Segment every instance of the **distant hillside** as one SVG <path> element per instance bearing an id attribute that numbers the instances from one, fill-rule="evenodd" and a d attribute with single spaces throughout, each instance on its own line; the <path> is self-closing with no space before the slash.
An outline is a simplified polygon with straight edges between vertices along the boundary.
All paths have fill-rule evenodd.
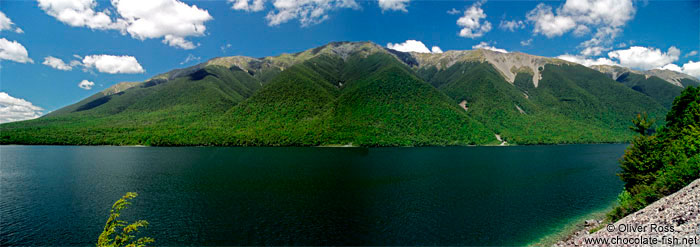
<path id="1" fill-rule="evenodd" d="M 696 86 L 700 85 L 700 80 L 691 76 L 681 73 L 673 71 L 656 69 L 645 71 L 638 71 L 618 66 L 602 65 L 597 65 L 590 67 L 609 76 L 613 79 L 635 90 L 651 97 L 655 99 L 665 107 L 670 108 L 673 102 L 674 98 L 680 95 L 683 88 L 690 86 Z"/>
<path id="2" fill-rule="evenodd" d="M 171 71 L 138 83 L 122 83 L 38 119 L 0 125 L 0 143 L 32 144 L 197 145 L 252 145 L 259 146 L 348 144 L 366 146 L 474 145 L 499 144 L 496 134 L 511 144 L 534 144 L 620 142 L 631 140 L 633 134 L 626 128 L 637 113 L 646 112 L 652 117 L 662 117 L 668 109 L 667 97 L 677 91 L 644 87 L 637 84 L 659 85 L 631 79 L 622 83 L 599 71 L 561 60 L 518 53 L 500 53 L 486 50 L 450 51 L 439 54 L 405 53 L 387 49 L 369 42 L 336 42 L 297 53 L 264 58 L 236 57 L 215 58 L 199 65 Z"/>

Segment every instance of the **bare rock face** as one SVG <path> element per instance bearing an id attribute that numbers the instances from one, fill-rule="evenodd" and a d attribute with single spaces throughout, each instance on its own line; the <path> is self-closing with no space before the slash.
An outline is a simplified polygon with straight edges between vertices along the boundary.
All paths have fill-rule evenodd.
<path id="1" fill-rule="evenodd" d="M 513 84 L 517 73 L 525 73 L 532 74 L 532 82 L 536 88 L 539 82 L 542 78 L 541 72 L 543 71 L 546 64 L 571 64 L 571 63 L 560 59 L 543 57 L 516 52 L 506 53 L 483 49 L 467 51 L 449 51 L 437 54 L 433 53 L 410 53 L 415 57 L 418 62 L 420 67 L 429 66 L 435 66 L 438 70 L 447 68 L 459 62 L 488 62 L 499 71 L 505 80 Z"/>
<path id="2" fill-rule="evenodd" d="M 106 96 L 110 95 L 117 94 L 132 87 L 139 85 L 142 82 L 120 82 L 102 91 L 102 94 Z"/>
<path id="3" fill-rule="evenodd" d="M 687 79 L 696 81 L 700 81 L 698 79 L 686 74 L 673 71 L 669 70 L 657 69 L 655 69 L 642 72 L 649 76 L 656 76 L 672 84 L 682 87 L 681 80 L 683 79 Z"/>
<path id="4" fill-rule="evenodd" d="M 479 50 L 483 55 L 484 59 L 495 67 L 503 76 L 508 82 L 513 83 L 518 72 L 533 74 L 532 81 L 535 87 L 538 87 L 539 80 L 542 79 L 541 71 L 543 71 L 546 64 L 558 64 L 565 63 L 564 61 L 550 58 L 536 56 L 517 52 L 509 53 L 504 53 L 487 50 Z"/>
<path id="5" fill-rule="evenodd" d="M 557 244 L 563 246 L 700 246 L 700 223 L 700 178 L 682 189 L 653 203 L 645 208 L 626 217 L 613 224 L 606 225 L 596 232 L 590 235 L 587 231 L 578 232 L 569 240 Z M 590 242 L 597 239 L 606 239 L 610 241 L 628 241 L 628 244 L 611 242 L 594 244 Z"/>

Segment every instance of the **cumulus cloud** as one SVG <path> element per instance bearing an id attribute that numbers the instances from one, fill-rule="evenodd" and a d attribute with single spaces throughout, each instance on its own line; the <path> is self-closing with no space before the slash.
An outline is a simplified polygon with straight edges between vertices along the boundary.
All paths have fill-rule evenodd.
<path id="1" fill-rule="evenodd" d="M 593 59 L 582 56 L 573 55 L 567 54 L 563 55 L 558 56 L 559 59 L 565 60 L 571 62 L 577 63 L 588 67 L 590 66 L 597 65 L 620 65 L 618 64 L 612 60 L 607 58 L 602 58 Z"/>
<path id="2" fill-rule="evenodd" d="M 542 34 L 550 38 L 562 35 L 567 32 L 573 29 L 576 25 L 576 24 L 573 18 L 566 16 L 555 16 L 552 10 L 552 7 L 543 3 L 541 3 L 536 6 L 536 8 L 527 13 L 527 20 L 534 23 L 534 28 L 533 32 L 538 34 Z"/>
<path id="3" fill-rule="evenodd" d="M 117 10 L 123 20 L 129 24 L 126 30 L 132 37 L 143 40 L 150 38 L 164 38 L 163 42 L 173 46 L 185 49 L 192 49 L 196 47 L 193 43 L 184 39 L 189 36 L 203 36 L 206 29 L 204 23 L 212 19 L 211 15 L 205 10 L 201 9 L 194 5 L 191 6 L 176 0 L 151 0 L 147 1 L 137 0 L 112 0 L 112 3 Z"/>
<path id="4" fill-rule="evenodd" d="M 532 43 L 533 39 L 531 37 L 530 39 L 521 41 L 520 44 L 523 46 L 530 46 Z"/>
<path id="5" fill-rule="evenodd" d="M 428 53 L 442 53 L 442 50 L 437 46 L 433 46 L 431 51 L 425 44 L 420 41 L 414 40 L 406 40 L 405 42 L 401 43 L 395 43 L 397 44 L 389 43 L 387 44 L 387 48 L 403 52 L 407 52 Z"/>
<path id="6" fill-rule="evenodd" d="M 407 12 L 407 7 L 410 0 L 379 0 L 378 2 L 379 6 L 382 10 L 383 11 L 398 11 Z"/>
<path id="7" fill-rule="evenodd" d="M 674 62 L 680 57 L 680 50 L 673 46 L 670 47 L 667 52 L 664 52 L 659 49 L 651 47 L 633 46 L 627 49 L 608 52 L 608 57 L 618 60 L 621 66 L 646 70 L 661 67 Z"/>
<path id="8" fill-rule="evenodd" d="M 103 55 L 91 55 L 83 58 L 82 63 L 85 68 L 94 68 L 103 73 L 115 74 L 120 73 L 141 73 L 145 72 L 142 67 L 138 62 L 133 56 L 125 56 Z"/>
<path id="9" fill-rule="evenodd" d="M 698 51 L 696 50 L 694 50 L 690 52 L 683 56 L 685 57 L 689 57 L 694 56 L 698 54 Z"/>
<path id="10" fill-rule="evenodd" d="M 472 39 L 480 37 L 491 30 L 491 22 L 484 20 L 482 23 L 481 19 L 485 19 L 487 16 L 484 12 L 481 6 L 484 2 L 480 1 L 475 3 L 471 6 L 465 11 L 464 10 L 464 15 L 457 20 L 458 26 L 462 28 L 459 33 L 459 36 Z"/>
<path id="11" fill-rule="evenodd" d="M 97 6 L 97 2 L 93 0 L 38 0 L 38 4 L 41 9 L 58 20 L 71 26 L 80 27 L 84 26 L 93 29 L 99 29 L 103 30 L 108 29 L 122 29 L 126 23 L 113 21 L 110 17 L 108 11 L 95 11 L 95 7 Z"/>
<path id="12" fill-rule="evenodd" d="M 0 38 L 0 60 L 8 60 L 20 63 L 33 63 L 32 59 L 28 57 L 28 52 L 24 46 L 16 41 L 10 41 L 4 38 Z"/>
<path id="13" fill-rule="evenodd" d="M 68 71 L 72 70 L 72 66 L 71 66 L 67 64 L 61 59 L 51 56 L 49 56 L 44 58 L 44 62 L 42 64 L 46 65 L 55 69 L 61 70 Z"/>
<path id="14" fill-rule="evenodd" d="M 610 46 L 612 42 L 622 30 L 626 23 L 633 19 L 636 9 L 632 0 L 567 0 L 565 3 L 554 11 L 551 6 L 541 3 L 527 14 L 527 21 L 534 23 L 535 27 L 533 31 L 536 34 L 541 34 L 550 38 L 562 35 L 571 31 L 576 35 L 581 36 L 593 31 L 592 37 L 579 45 L 584 48 Z"/>
<path id="15" fill-rule="evenodd" d="M 273 3 L 274 10 L 268 12 L 266 18 L 269 26 L 276 26 L 294 19 L 298 19 L 302 27 L 308 26 L 322 22 L 328 19 L 329 17 L 327 13 L 334 10 L 342 8 L 352 8 L 356 9 L 360 6 L 353 0 L 275 0 Z"/>
<path id="16" fill-rule="evenodd" d="M 15 25 L 11 20 L 11 19 L 6 16 L 1 10 L 0 13 L 0 31 L 5 31 L 7 30 L 12 31 L 18 33 L 23 33 L 23 30 L 20 28 L 15 26 Z"/>
<path id="17" fill-rule="evenodd" d="M 111 0 L 111 4 L 117 11 L 112 18 L 111 12 L 106 9 L 96 12 L 97 4 L 96 0 L 38 0 L 40 8 L 63 23 L 77 27 L 86 27 L 99 30 L 117 30 L 124 34 L 128 34 L 132 37 L 141 40 L 159 38 L 163 38 L 163 43 L 183 49 L 192 49 L 198 46 L 185 38 L 193 36 L 203 36 L 206 30 L 204 23 L 212 19 L 208 12 L 193 5 L 189 5 L 177 0 L 151 0 L 147 1 L 135 0 Z"/>
<path id="18" fill-rule="evenodd" d="M 256 12 L 264 10 L 264 0 L 227 0 L 227 2 L 232 3 L 232 9 L 237 10 L 249 11 Z"/>
<path id="19" fill-rule="evenodd" d="M 500 28 L 504 30 L 508 30 L 512 32 L 518 29 L 521 29 L 525 27 L 525 23 L 523 21 L 517 20 L 519 21 L 513 20 L 502 20 L 499 25 L 499 29 Z"/>
<path id="20" fill-rule="evenodd" d="M 0 123 L 19 121 L 33 119 L 37 118 L 41 116 L 44 109 L 40 107 L 34 105 L 30 102 L 23 99 L 13 97 L 8 94 L 4 92 L 0 92 Z"/>
<path id="21" fill-rule="evenodd" d="M 82 80 L 82 81 L 78 83 L 78 87 L 79 87 L 85 90 L 91 90 L 95 83 L 87 80 Z"/>
<path id="22" fill-rule="evenodd" d="M 495 46 L 491 46 L 488 42 L 480 42 L 479 44 L 472 46 L 472 49 L 484 49 L 499 52 L 504 53 L 508 53 L 508 51 L 504 49 L 493 47 Z"/>
<path id="23" fill-rule="evenodd" d="M 689 62 L 683 65 L 682 69 L 683 73 L 699 78 L 700 78 L 700 61 L 696 62 L 693 61 L 689 61 Z"/>

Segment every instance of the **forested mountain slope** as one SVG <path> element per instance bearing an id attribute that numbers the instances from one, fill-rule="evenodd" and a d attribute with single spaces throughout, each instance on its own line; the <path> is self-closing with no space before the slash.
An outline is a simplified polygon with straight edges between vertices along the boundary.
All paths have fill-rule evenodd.
<path id="1" fill-rule="evenodd" d="M 207 145 L 322 145 L 349 144 L 367 146 L 467 145 L 498 144 L 496 133 L 511 144 L 616 142 L 629 141 L 633 135 L 626 127 L 638 112 L 647 112 L 652 117 L 664 115 L 667 110 L 665 98 L 635 90 L 601 72 L 561 60 L 518 53 L 499 53 L 485 50 L 451 51 L 440 54 L 405 53 L 387 49 L 369 42 L 337 42 L 298 53 L 263 58 L 237 57 L 216 58 L 198 65 L 161 74 L 144 82 L 118 84 L 77 103 L 60 109 L 38 119 L 0 125 L 0 142 L 24 144 Z"/>

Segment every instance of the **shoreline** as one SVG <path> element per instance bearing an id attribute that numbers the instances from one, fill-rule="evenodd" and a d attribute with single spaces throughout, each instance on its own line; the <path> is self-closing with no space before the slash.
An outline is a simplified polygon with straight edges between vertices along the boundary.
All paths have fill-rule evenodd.
<path id="1" fill-rule="evenodd" d="M 571 218 L 564 221 L 557 227 L 552 227 L 553 230 L 541 237 L 526 244 L 526 246 L 556 246 L 565 243 L 566 241 L 579 236 L 583 231 L 587 232 L 605 222 L 606 216 L 617 204 L 617 200 L 615 200 L 604 207 L 590 211 L 590 212 L 577 216 Z M 555 230 L 553 229 L 559 228 L 559 230 Z"/>
<path id="2" fill-rule="evenodd" d="M 696 242 L 700 233 L 700 218 L 697 213 L 700 209 L 700 188 L 700 179 L 696 179 L 685 187 L 652 203 L 641 209 L 626 216 L 615 222 L 608 222 L 603 213 L 600 217 L 587 220 L 578 219 L 566 228 L 572 230 L 563 230 L 557 235 L 553 234 L 541 239 L 547 241 L 539 241 L 527 245 L 530 246 L 587 246 L 584 239 L 611 239 L 615 238 L 626 239 L 653 239 L 657 240 L 665 238 L 687 239 L 692 238 Z M 646 230 L 636 231 L 621 231 L 614 227 L 620 225 L 649 227 L 655 225 L 666 227 L 670 227 L 671 231 L 650 231 Z M 595 246 L 617 246 L 609 243 Z M 677 245 L 659 242 L 658 245 Z M 600 212 L 609 212 L 611 208 Z M 641 244 L 646 246 L 655 244 Z"/>
<path id="3" fill-rule="evenodd" d="M 398 146 L 400 145 L 393 146 L 389 145 L 385 146 L 365 146 L 349 144 L 331 144 L 309 145 L 268 145 L 264 146 L 260 145 L 228 145 L 230 146 L 222 145 L 144 145 L 140 144 L 132 145 L 115 145 L 107 144 L 103 145 L 65 144 L 32 144 L 10 143 L 0 143 L 0 146 L 71 146 L 94 147 L 172 147 L 302 147 L 325 148 L 409 148 L 432 147 L 513 147 L 536 146 L 557 146 L 580 145 L 620 144 L 631 144 L 628 142 L 599 142 L 597 143 L 566 143 L 544 144 L 510 144 L 504 145 L 496 144 L 474 145 L 432 145 L 410 146 Z"/>

